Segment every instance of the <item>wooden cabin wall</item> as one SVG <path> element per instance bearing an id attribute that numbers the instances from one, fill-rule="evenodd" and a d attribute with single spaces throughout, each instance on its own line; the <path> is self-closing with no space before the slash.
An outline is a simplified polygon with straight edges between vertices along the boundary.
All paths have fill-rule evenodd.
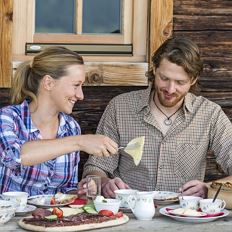
<path id="1" fill-rule="evenodd" d="M 219 104 L 232 122 L 232 0 L 174 0 L 173 35 L 187 37 L 191 39 L 197 43 L 201 51 L 201 53 L 204 63 L 204 70 L 199 80 L 199 94 L 204 96 L 213 101 Z M 207 160 L 207 167 L 206 180 L 209 180 L 221 177 L 224 175 L 220 168 L 216 163 L 213 153 L 209 153 Z"/>
<path id="2" fill-rule="evenodd" d="M 194 40 L 199 46 L 201 50 L 204 63 L 204 71 L 200 78 L 199 83 L 200 88 L 198 93 L 221 105 L 223 109 L 232 122 L 232 0 L 174 0 L 174 16 L 173 23 L 174 27 L 173 36 L 184 36 Z M 77 119 L 81 126 L 83 134 L 91 133 L 95 133 L 96 128 L 100 118 L 106 106 L 111 99 L 118 94 L 144 88 L 141 86 L 88 86 L 84 87 L 85 100 L 75 105 L 73 112 L 73 116 Z M 216 165 L 214 155 L 210 153 L 207 159 L 207 165 L 206 180 L 209 180 L 223 177 L 223 173 L 218 165 Z M 5 88 L 0 88 L 0 107 L 9 104 L 9 89 Z M 88 155 L 82 152 L 79 173 L 81 177 L 84 162 L 86 162 Z"/>

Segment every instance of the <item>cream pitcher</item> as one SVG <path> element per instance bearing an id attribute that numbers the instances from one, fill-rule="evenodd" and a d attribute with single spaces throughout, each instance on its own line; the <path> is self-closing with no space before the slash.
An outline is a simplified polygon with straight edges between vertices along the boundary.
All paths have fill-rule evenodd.
<path id="1" fill-rule="evenodd" d="M 153 192 L 138 192 L 133 195 L 129 196 L 127 200 L 129 206 L 135 216 L 138 220 L 152 220 L 153 217 L 155 213 L 155 208 L 153 200 Z"/>

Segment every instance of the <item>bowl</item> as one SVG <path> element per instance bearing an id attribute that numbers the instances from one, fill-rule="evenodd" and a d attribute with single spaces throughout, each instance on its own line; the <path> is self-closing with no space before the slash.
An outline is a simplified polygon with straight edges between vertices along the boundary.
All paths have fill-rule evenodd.
<path id="1" fill-rule="evenodd" d="M 138 190 L 130 189 L 119 189 L 121 190 L 116 190 L 114 191 L 116 198 L 117 199 L 121 201 L 120 207 L 127 208 L 129 208 L 129 206 L 127 202 L 129 196 L 134 195 L 138 192 Z"/>
<path id="2" fill-rule="evenodd" d="M 228 209 L 232 209 L 232 190 L 225 190 L 221 189 L 217 197 L 217 198 L 225 201 L 226 203 L 226 204 L 225 208 Z M 215 194 L 216 194 L 217 188 L 214 188 L 210 186 L 208 188 L 208 198 L 214 198 Z"/>
<path id="3" fill-rule="evenodd" d="M 5 223 L 9 221 L 12 217 L 14 217 L 16 210 L 18 205 L 16 203 L 9 201 L 4 200 L 0 200 L 0 225 Z"/>
<path id="4" fill-rule="evenodd" d="M 116 199 L 106 199 L 108 198 L 104 199 L 104 200 L 100 202 L 98 201 L 94 201 L 94 205 L 96 210 L 98 211 L 96 212 L 100 212 L 102 210 L 109 210 L 113 212 L 114 214 L 118 213 L 120 205 L 120 200 Z"/>

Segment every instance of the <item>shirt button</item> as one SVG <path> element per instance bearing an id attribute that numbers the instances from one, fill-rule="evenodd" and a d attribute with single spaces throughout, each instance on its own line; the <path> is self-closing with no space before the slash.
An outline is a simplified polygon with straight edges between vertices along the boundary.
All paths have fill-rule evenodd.
<path id="1" fill-rule="evenodd" d="M 160 164 L 159 169 L 162 169 L 164 167 L 161 165 Z"/>

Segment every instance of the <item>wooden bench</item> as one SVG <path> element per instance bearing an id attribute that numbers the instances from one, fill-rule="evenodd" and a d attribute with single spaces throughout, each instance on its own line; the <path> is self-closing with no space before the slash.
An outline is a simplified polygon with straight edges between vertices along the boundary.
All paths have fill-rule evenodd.
<path id="1" fill-rule="evenodd" d="M 94 134 L 96 130 L 98 123 L 105 108 L 109 101 L 115 96 L 121 93 L 127 92 L 133 90 L 144 88 L 145 87 L 92 87 L 88 86 L 83 89 L 85 96 L 84 101 L 78 102 L 75 106 L 72 114 L 75 119 L 79 122 L 82 129 L 82 134 Z M 208 181 L 224 177 L 225 175 L 219 165 L 215 162 L 215 158 L 213 152 L 209 152 L 207 156 L 207 167 L 206 172 L 205 181 Z M 10 89 L 6 88 L 0 88 L 0 107 L 6 106 L 10 103 L 9 94 Z M 86 161 L 89 155 L 81 151 L 81 159 L 79 167 L 79 178 L 81 178 L 83 170 L 83 166 Z"/>

